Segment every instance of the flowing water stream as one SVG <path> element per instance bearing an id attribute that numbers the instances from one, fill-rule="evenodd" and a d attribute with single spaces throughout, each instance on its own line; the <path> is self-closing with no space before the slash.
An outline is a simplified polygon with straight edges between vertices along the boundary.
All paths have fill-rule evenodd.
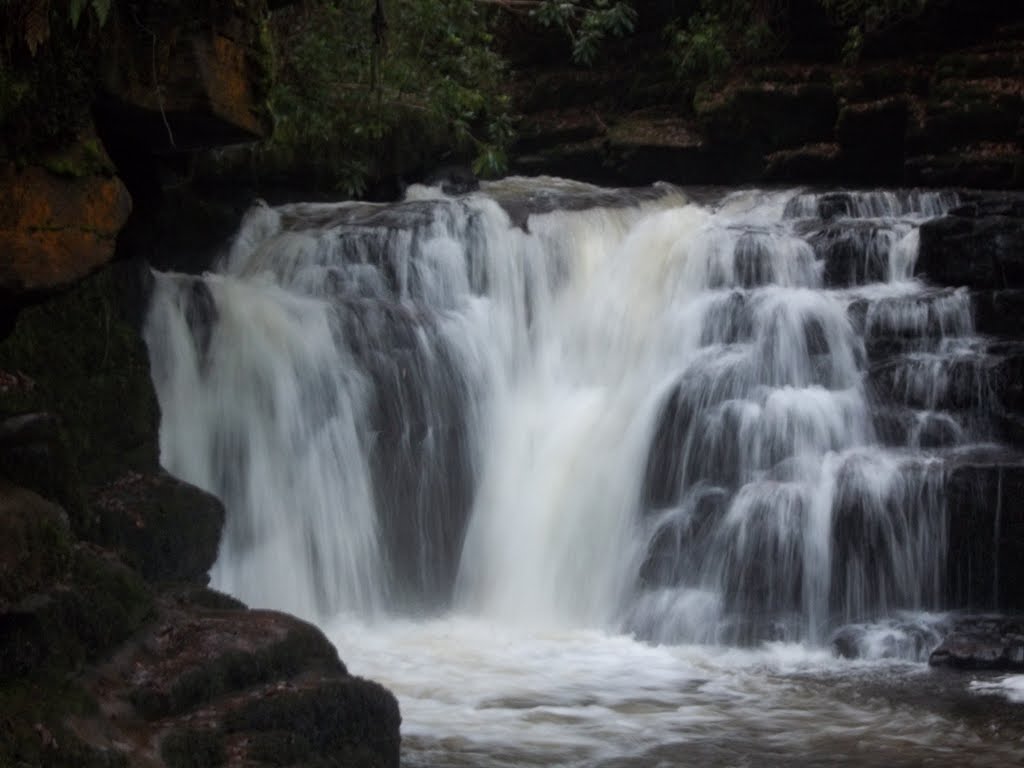
<path id="1" fill-rule="evenodd" d="M 921 664 L 947 624 L 946 564 L 949 517 L 942 488 L 948 467 L 963 457 L 997 449 L 985 393 L 986 341 L 975 334 L 967 291 L 929 286 L 914 277 L 919 223 L 957 203 L 952 193 L 885 192 L 820 195 L 793 191 L 605 190 L 556 179 L 508 179 L 456 199 L 416 186 L 403 203 L 256 205 L 247 215 L 229 253 L 205 276 L 157 274 L 146 334 L 162 413 L 161 458 L 170 471 L 220 496 L 230 513 L 212 583 L 254 605 L 287 609 L 324 626 L 351 670 L 391 686 L 403 707 L 404 762 L 424 766 L 906 765 L 1023 763 L 1024 733 L 996 679 L 938 677 Z M 852 636 L 858 661 L 836 659 L 829 641 Z"/>

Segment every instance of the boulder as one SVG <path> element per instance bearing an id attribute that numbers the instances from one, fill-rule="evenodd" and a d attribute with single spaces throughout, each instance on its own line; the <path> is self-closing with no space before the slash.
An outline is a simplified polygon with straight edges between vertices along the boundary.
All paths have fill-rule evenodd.
<path id="1" fill-rule="evenodd" d="M 30 165 L 20 168 L 14 164 L 0 162 L 0 186 L 5 192 L 0 198 L 0 303 L 20 303 L 26 299 L 68 287 L 112 259 L 117 235 L 131 211 L 131 199 L 123 183 L 104 170 L 84 167 L 79 175 L 64 174 L 40 165 Z M 103 151 L 94 144 L 95 151 L 100 155 Z"/>
<path id="2" fill-rule="evenodd" d="M 330 642 L 313 626 L 289 616 L 271 611 L 251 611 L 204 597 L 182 594 L 167 594 L 159 600 L 157 620 L 109 660 L 85 673 L 84 688 L 97 702 L 96 712 L 74 717 L 70 723 L 73 732 L 96 750 L 170 768 L 223 763 L 252 765 L 319 764 L 385 767 L 398 765 L 400 716 L 395 698 L 381 686 L 349 675 Z"/>
<path id="3" fill-rule="evenodd" d="M 140 627 L 151 614 L 152 602 L 150 591 L 137 574 L 123 565 L 114 555 L 90 544 L 79 542 L 56 548 L 38 540 L 28 556 L 28 562 L 41 559 L 53 564 L 45 573 L 45 578 L 37 578 L 31 584 L 32 591 L 0 608 L 0 680 L 12 680 L 38 670 L 47 675 L 58 676 L 103 657 Z"/>
<path id="4" fill-rule="evenodd" d="M 82 482 L 88 486 L 101 486 L 114 480 L 126 471 L 156 471 L 158 464 L 158 406 L 149 376 L 148 356 L 143 342 L 128 316 L 139 276 L 132 265 L 114 264 L 80 283 L 74 290 L 22 311 L 13 334 L 0 342 L 0 371 L 11 386 L 0 386 L 0 415 L 51 412 L 57 417 Z M 54 498 L 66 504 L 75 531 L 82 536 L 89 522 L 55 490 Z M 39 488 L 46 495 L 52 495 L 48 489 Z"/>
<path id="5" fill-rule="evenodd" d="M 958 619 L 951 634 L 945 638 L 929 656 L 930 666 L 970 670 L 1024 671 L 1024 617 L 971 616 Z"/>
<path id="6" fill-rule="evenodd" d="M 204 583 L 217 555 L 221 533 L 225 520 L 225 510 L 218 498 L 164 472 L 144 474 L 129 471 L 96 491 L 91 500 L 91 512 L 95 521 L 89 532 L 93 540 L 118 553 L 123 560 L 136 569 L 149 581 L 188 581 Z"/>

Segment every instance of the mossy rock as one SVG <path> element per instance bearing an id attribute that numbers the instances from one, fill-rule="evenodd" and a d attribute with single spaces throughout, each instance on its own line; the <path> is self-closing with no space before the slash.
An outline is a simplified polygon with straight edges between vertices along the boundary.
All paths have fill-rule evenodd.
<path id="1" fill-rule="evenodd" d="M 164 472 L 145 474 L 128 472 L 93 495 L 91 506 L 94 524 L 90 532 L 92 540 L 117 552 L 125 562 L 137 569 L 150 581 L 191 581 L 204 583 L 217 555 L 225 516 L 224 507 L 217 498 Z"/>
<path id="2" fill-rule="evenodd" d="M 135 266 L 119 264 L 107 267 L 60 296 L 22 312 L 13 333 L 0 343 L 0 372 L 23 383 L 19 386 L 0 388 L 0 416 L 39 411 L 55 412 L 64 426 L 70 449 L 85 484 L 95 486 L 112 481 L 127 469 L 156 469 L 159 409 L 149 375 L 148 357 L 144 344 L 126 311 L 140 290 Z M 87 521 L 73 516 L 72 523 L 79 535 L 87 534 Z"/>
<path id="3" fill-rule="evenodd" d="M 195 622 L 178 640 L 183 648 L 205 648 L 201 658 L 185 653 L 166 662 L 167 674 L 133 690 L 130 695 L 131 703 L 142 717 L 153 720 L 180 714 L 224 695 L 243 690 L 255 685 L 290 677 L 315 666 L 332 675 L 346 674 L 346 670 L 336 651 L 320 630 L 296 619 L 271 612 L 246 612 L 235 621 L 226 622 L 223 616 Z M 282 632 L 282 619 L 286 629 Z"/>
<path id="4" fill-rule="evenodd" d="M 83 517 L 84 501 L 77 469 L 68 438 L 58 418 L 49 413 L 31 413 L 0 420 L 0 477 L 36 493 L 45 498 L 58 504 L 72 516 L 78 519 Z"/>
<path id="5" fill-rule="evenodd" d="M 67 517 L 63 510 L 32 492 L 0 481 L 0 610 L 19 602 L 29 594 L 50 587 L 65 576 L 70 563 L 72 542 Z"/>
<path id="6" fill-rule="evenodd" d="M 315 688 L 283 692 L 279 695 L 256 699 L 227 717 L 224 726 L 227 733 L 256 731 L 266 734 L 291 734 L 289 741 L 268 736 L 259 742 L 257 759 L 275 764 L 282 758 L 290 757 L 293 751 L 307 748 L 323 760 L 321 764 L 371 768 L 397 766 L 399 762 L 399 728 L 401 720 L 396 699 L 388 690 L 373 682 L 354 677 L 319 685 Z"/>
<path id="7" fill-rule="evenodd" d="M 103 657 L 137 630 L 152 613 L 153 604 L 149 590 L 136 573 L 127 568 L 111 555 L 91 545 L 79 543 L 72 548 L 64 578 L 46 591 L 30 595 L 0 615 L 0 679 L 10 680 L 45 668 L 52 673 L 77 669 L 83 664 Z"/>
<path id="8" fill-rule="evenodd" d="M 82 742 L 64 723 L 67 716 L 90 716 L 96 713 L 96 704 L 78 684 L 61 676 L 41 675 L 4 683 L 0 688 L 0 767 L 45 766 L 49 768 L 126 768 L 128 762 L 124 755 L 116 751 L 100 750 Z"/>

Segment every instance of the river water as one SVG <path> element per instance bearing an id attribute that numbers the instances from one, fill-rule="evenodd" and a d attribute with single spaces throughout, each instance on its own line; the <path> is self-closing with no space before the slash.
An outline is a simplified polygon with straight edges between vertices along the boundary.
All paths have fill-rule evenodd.
<path id="1" fill-rule="evenodd" d="M 323 626 L 353 673 L 377 679 L 397 693 L 403 713 L 403 761 L 416 766 L 1003 765 L 1024 762 L 1024 730 L 1016 724 L 1017 679 L 932 673 L 923 663 L 950 623 L 945 577 L 949 520 L 942 489 L 947 467 L 965 455 L 997 449 L 982 390 L 949 374 L 955 365 L 984 357 L 966 291 L 929 285 L 914 277 L 919 223 L 957 204 L 955 194 L 904 192 L 816 194 L 794 190 L 605 190 L 559 179 L 508 179 L 456 199 L 416 186 L 403 203 L 255 205 L 215 270 L 200 277 L 157 273 L 146 333 L 162 415 L 161 452 L 165 467 L 224 499 L 229 516 L 212 583 L 253 605 L 288 609 Z M 855 660 L 836 658 L 832 642 L 843 636 Z"/>

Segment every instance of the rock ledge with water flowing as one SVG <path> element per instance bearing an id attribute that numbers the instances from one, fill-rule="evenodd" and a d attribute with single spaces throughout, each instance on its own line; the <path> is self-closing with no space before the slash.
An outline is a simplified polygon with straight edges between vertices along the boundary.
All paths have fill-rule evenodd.
<path id="1" fill-rule="evenodd" d="M 1024 671 L 1024 616 L 970 616 L 961 618 L 955 623 L 953 631 L 929 656 L 930 666 L 970 670 Z"/>

